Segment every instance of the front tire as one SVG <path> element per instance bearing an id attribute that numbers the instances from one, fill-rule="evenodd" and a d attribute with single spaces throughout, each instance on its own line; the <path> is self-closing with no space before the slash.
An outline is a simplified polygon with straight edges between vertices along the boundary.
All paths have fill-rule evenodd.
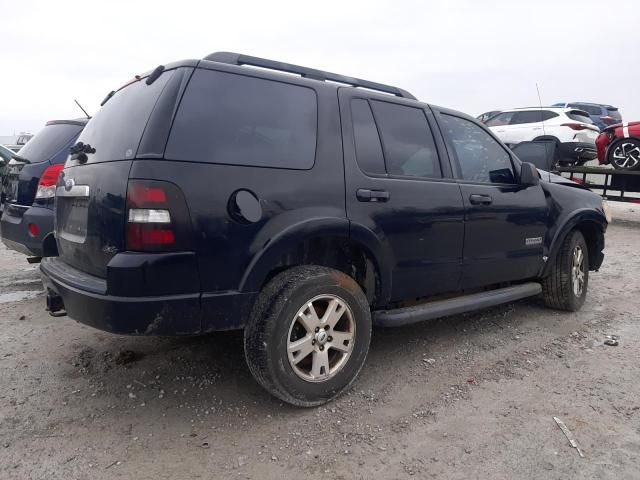
<path id="1" fill-rule="evenodd" d="M 589 263 L 588 248 L 584 237 L 580 231 L 574 229 L 566 237 L 555 259 L 550 272 L 547 277 L 543 279 L 542 285 L 543 289 L 543 298 L 546 305 L 552 308 L 570 311 L 578 311 L 585 302 L 588 285 Z"/>
<path id="2" fill-rule="evenodd" d="M 339 271 L 320 266 L 302 266 L 292 268 L 279 274 L 268 283 L 259 295 L 244 333 L 245 356 L 250 370 L 257 382 L 273 395 L 290 404 L 307 407 L 321 405 L 336 397 L 351 385 L 363 366 L 368 352 L 371 335 L 371 315 L 367 299 L 357 283 L 350 277 Z"/>
<path id="3" fill-rule="evenodd" d="M 608 151 L 607 160 L 615 169 L 622 170 L 635 170 L 640 169 L 640 140 L 633 138 L 624 138 L 618 140 L 612 144 Z"/>

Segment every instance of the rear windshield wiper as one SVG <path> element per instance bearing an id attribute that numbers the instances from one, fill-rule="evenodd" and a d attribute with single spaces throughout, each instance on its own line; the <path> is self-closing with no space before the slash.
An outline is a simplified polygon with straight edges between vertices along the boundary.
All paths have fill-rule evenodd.
<path id="1" fill-rule="evenodd" d="M 96 153 L 96 149 L 89 144 L 85 144 L 82 142 L 78 142 L 69 149 L 69 151 L 71 160 L 76 160 L 81 163 L 87 162 L 88 158 L 87 154 L 92 154 Z"/>

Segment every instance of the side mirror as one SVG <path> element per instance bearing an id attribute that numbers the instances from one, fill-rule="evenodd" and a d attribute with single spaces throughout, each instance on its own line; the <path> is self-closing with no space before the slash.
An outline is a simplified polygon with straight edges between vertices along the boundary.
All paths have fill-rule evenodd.
<path id="1" fill-rule="evenodd" d="M 527 162 L 523 162 L 521 165 L 520 180 L 519 184 L 526 187 L 531 186 L 535 186 L 539 184 L 539 176 L 537 168 L 531 163 Z"/>

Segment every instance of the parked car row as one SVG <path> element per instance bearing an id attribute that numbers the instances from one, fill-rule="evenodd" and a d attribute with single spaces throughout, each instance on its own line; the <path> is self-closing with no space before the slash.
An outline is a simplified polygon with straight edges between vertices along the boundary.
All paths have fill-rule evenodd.
<path id="1" fill-rule="evenodd" d="M 522 142 L 541 141 L 556 142 L 558 156 L 556 160 L 560 165 L 581 165 L 597 158 L 601 164 L 610 164 L 617 169 L 635 169 L 640 168 L 639 150 L 640 146 L 635 126 L 638 122 L 622 123 L 622 117 L 618 108 L 610 105 L 584 102 L 555 103 L 552 107 L 536 107 L 507 110 L 496 110 L 485 112 L 476 118 L 485 124 L 506 144 L 512 147 Z"/>
<path id="2" fill-rule="evenodd" d="M 5 137 L 0 137 L 0 144 L 6 148 L 14 152 L 18 151 L 25 145 L 26 145 L 33 136 L 32 134 L 26 133 L 20 133 L 22 134 Z"/>
<path id="3" fill-rule="evenodd" d="M 585 112 L 571 108 L 547 107 L 532 107 L 499 112 L 484 123 L 507 145 L 514 145 L 526 141 L 549 140 L 557 142 L 561 163 L 582 164 L 597 157 L 595 141 L 600 131 Z"/>

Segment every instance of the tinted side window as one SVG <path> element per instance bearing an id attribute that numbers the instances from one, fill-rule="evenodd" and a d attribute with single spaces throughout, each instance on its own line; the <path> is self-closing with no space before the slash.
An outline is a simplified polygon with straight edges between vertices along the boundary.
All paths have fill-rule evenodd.
<path id="1" fill-rule="evenodd" d="M 425 115 L 421 109 L 409 107 L 378 101 L 371 101 L 372 106 L 383 144 L 386 167 L 388 173 L 394 175 L 434 178 L 442 177 L 437 152 L 432 134 Z"/>
<path id="2" fill-rule="evenodd" d="M 372 174 L 385 174 L 385 167 L 381 144 L 377 129 L 371 109 L 367 101 L 363 99 L 355 99 L 351 101 L 352 118 L 357 161 L 359 166 L 364 172 Z"/>
<path id="3" fill-rule="evenodd" d="M 317 102 L 315 92 L 309 88 L 246 76 L 201 69 L 196 69 L 188 86 L 178 111 L 168 142 L 165 156 L 170 159 L 200 161 L 215 163 L 298 169 L 310 169 L 314 164 L 316 145 L 317 115 Z"/>
<path id="4" fill-rule="evenodd" d="M 522 111 L 516 112 L 511 120 L 511 125 L 520 124 L 531 123 L 535 123 L 551 119 L 558 116 L 558 114 L 551 111 L 545 110 L 532 110 L 530 111 Z"/>
<path id="5" fill-rule="evenodd" d="M 444 129 L 444 133 L 453 147 L 461 170 L 462 178 L 469 181 L 489 183 L 516 183 L 513 167 L 509 156 L 505 149 L 484 130 L 473 122 L 454 116 L 442 114 L 441 119 Z"/>
<path id="6" fill-rule="evenodd" d="M 541 112 L 541 115 L 542 121 L 545 121 L 559 116 L 559 114 L 555 112 L 547 110 L 545 110 Z"/>
<path id="7" fill-rule="evenodd" d="M 501 126 L 509 124 L 515 112 L 503 112 L 489 119 L 485 124 L 489 127 Z"/>

